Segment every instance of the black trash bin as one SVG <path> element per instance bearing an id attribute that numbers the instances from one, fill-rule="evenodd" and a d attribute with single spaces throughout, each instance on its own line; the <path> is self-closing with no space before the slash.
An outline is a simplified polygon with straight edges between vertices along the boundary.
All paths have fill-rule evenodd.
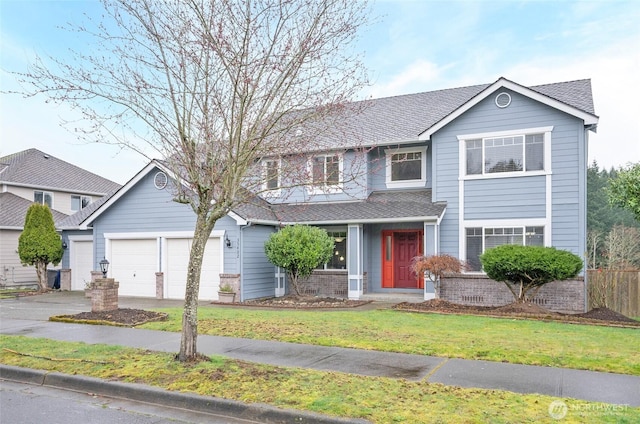
<path id="1" fill-rule="evenodd" d="M 51 269 L 47 269 L 47 279 L 48 287 L 51 289 L 60 289 L 60 270 Z"/>

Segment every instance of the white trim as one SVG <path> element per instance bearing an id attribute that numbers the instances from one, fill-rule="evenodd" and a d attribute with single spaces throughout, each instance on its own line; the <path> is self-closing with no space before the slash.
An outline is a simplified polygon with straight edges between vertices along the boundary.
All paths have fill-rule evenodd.
<path id="1" fill-rule="evenodd" d="M 432 135 L 453 121 L 486 98 L 501 88 L 508 89 L 554 108 L 583 120 L 585 126 L 598 124 L 599 117 L 588 113 L 539 93 L 531 89 L 518 84 L 501 77 L 499 79 L 470 100 L 425 131 L 419 135 L 419 140 L 429 140 Z"/>
<path id="2" fill-rule="evenodd" d="M 512 99 L 510 94 L 504 91 L 497 94 L 494 100 L 494 104 L 495 103 L 497 107 L 502 109 L 508 107 L 511 103 Z M 507 100 L 506 104 L 500 104 L 498 100 L 501 96 L 506 96 Z"/>
<path id="3" fill-rule="evenodd" d="M 466 180 L 481 180 L 499 178 L 528 177 L 533 176 L 546 175 L 551 172 L 551 145 L 553 126 L 540 127 L 480 133 L 457 135 L 460 150 L 459 173 L 460 178 Z M 483 165 L 481 174 L 467 174 L 467 158 L 466 141 L 471 140 L 478 139 L 482 140 L 482 162 L 484 165 L 485 149 L 484 140 L 488 138 L 513 137 L 521 136 L 526 139 L 526 136 L 533 134 L 543 134 L 544 140 L 543 158 L 544 164 L 544 170 L 526 171 L 523 164 L 523 171 L 489 173 L 485 173 Z M 526 148 L 525 140 L 523 138 L 523 154 L 525 154 Z"/>
<path id="4" fill-rule="evenodd" d="M 230 211 L 227 215 L 234 220 L 235 220 L 237 225 L 242 226 L 249 224 L 247 223 L 249 222 L 235 213 L 236 212 Z"/>
<path id="5" fill-rule="evenodd" d="M 363 228 L 362 224 L 349 224 L 347 228 L 347 261 L 348 283 L 348 299 L 359 299 L 363 294 L 363 282 L 364 278 L 363 271 L 362 243 L 363 233 L 362 234 Z M 355 267 L 357 269 L 351 269 L 352 260 L 354 256 L 351 255 L 355 255 L 356 260 Z M 351 291 L 351 282 L 356 281 L 356 289 Z M 354 242 L 355 242 L 355 252 L 352 251 L 352 247 Z M 355 240 L 352 236 L 352 228 L 355 235 Z M 351 273 L 355 270 L 356 274 Z"/>
<path id="6" fill-rule="evenodd" d="M 427 165 L 427 146 L 417 146 L 413 147 L 408 147 L 391 149 L 393 148 L 385 149 L 385 180 L 387 188 L 416 187 L 423 187 L 426 185 Z M 421 179 L 392 181 L 391 179 L 392 175 L 392 156 L 396 154 L 411 153 L 417 153 L 417 152 L 421 153 Z"/>
<path id="7" fill-rule="evenodd" d="M 551 230 L 551 220 L 547 218 L 524 218 L 520 219 L 495 219 L 473 220 L 462 220 L 459 229 L 459 258 L 463 261 L 467 261 L 466 252 L 466 228 L 482 228 L 482 250 L 484 253 L 484 230 L 487 228 L 511 228 L 540 227 L 544 227 L 544 246 L 551 246 L 551 240 L 550 236 Z M 482 272 L 476 271 L 471 271 L 468 273 L 476 273 L 483 274 Z M 523 242 L 526 235 L 523 231 Z"/>
<path id="8" fill-rule="evenodd" d="M 151 232 L 138 232 L 116 233 L 104 233 L 103 236 L 106 239 L 148 239 L 165 237 L 164 238 L 194 238 L 194 231 L 153 231 Z M 222 230 L 213 230 L 208 238 L 219 237 L 224 237 L 226 231 Z"/>
<path id="9" fill-rule="evenodd" d="M 521 128 L 510 130 L 497 131 L 493 131 L 481 133 L 465 134 L 457 135 L 458 141 L 463 141 L 471 139 L 484 138 L 490 138 L 510 136 L 519 135 L 526 135 L 540 133 L 545 133 L 553 131 L 554 126 L 547 126 L 543 127 L 527 128 L 521 129 Z"/>
<path id="10" fill-rule="evenodd" d="M 522 218 L 520 219 L 492 219 L 470 220 L 463 220 L 463 225 L 466 227 L 488 227 L 492 228 L 509 227 L 539 226 L 545 226 L 551 223 L 545 218 Z"/>
<path id="11" fill-rule="evenodd" d="M 69 234 L 68 239 L 70 242 L 81 241 L 93 241 L 93 236 L 91 235 L 70 235 Z"/>
<path id="12" fill-rule="evenodd" d="M 77 278 L 82 278 L 86 285 L 86 281 L 91 279 L 91 275 L 85 278 L 76 274 L 78 268 L 77 264 L 76 247 L 76 242 L 92 242 L 92 250 L 90 254 L 92 263 L 92 271 L 95 264 L 95 249 L 93 237 L 92 235 L 70 235 L 67 237 L 69 242 L 68 247 L 69 263 L 69 267 L 72 271 L 71 290 L 74 290 L 74 280 L 78 282 Z M 75 287 L 77 288 L 77 284 Z"/>
<path id="13" fill-rule="evenodd" d="M 84 230 L 88 229 L 89 224 L 91 223 L 107 210 L 134 186 L 151 172 L 156 167 L 163 171 L 169 175 L 173 175 L 172 173 L 158 162 L 153 160 L 141 170 L 112 196 L 107 201 L 101 205 L 92 213 L 79 223 L 79 229 Z"/>

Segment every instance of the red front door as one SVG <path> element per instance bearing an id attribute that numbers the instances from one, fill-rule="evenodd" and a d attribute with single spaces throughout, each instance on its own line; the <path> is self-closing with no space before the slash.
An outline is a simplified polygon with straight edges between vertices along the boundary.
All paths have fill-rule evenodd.
<path id="1" fill-rule="evenodd" d="M 382 287 L 389 288 L 423 288 L 423 280 L 418 278 L 411 268 L 411 264 L 414 257 L 422 255 L 422 242 L 423 232 L 419 230 L 404 230 L 402 231 L 384 231 L 382 235 L 382 264 L 383 268 L 382 272 L 383 276 Z"/>

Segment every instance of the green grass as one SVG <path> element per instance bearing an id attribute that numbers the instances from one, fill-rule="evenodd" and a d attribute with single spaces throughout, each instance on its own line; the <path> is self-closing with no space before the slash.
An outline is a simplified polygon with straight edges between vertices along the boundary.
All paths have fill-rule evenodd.
<path id="1" fill-rule="evenodd" d="M 473 316 L 412 313 L 391 310 L 341 311 L 263 310 L 243 308 L 200 307 L 199 312 L 199 334 L 252 338 L 322 345 L 419 354 L 454 358 L 477 359 L 534 365 L 551 366 L 640 375 L 640 330 L 631 328 L 619 328 Z M 169 321 L 144 324 L 141 328 L 180 332 L 182 309 L 161 309 L 169 314 Z"/>
<path id="2" fill-rule="evenodd" d="M 5 364 L 120 381 L 143 383 L 167 389 L 220 397 L 251 403 L 264 403 L 285 408 L 292 408 L 345 417 L 363 418 L 378 423 L 555 423 L 548 413 L 551 402 L 559 398 L 539 395 L 522 395 L 499 390 L 467 389 L 428 383 L 376 377 L 365 377 L 333 372 L 326 372 L 260 365 L 214 356 L 211 361 L 194 364 L 183 364 L 173 360 L 173 355 L 121 347 L 56 341 L 15 336 L 0 336 L 0 362 Z M 563 399 L 568 407 L 568 413 L 563 423 L 599 422 L 606 423 L 640 423 L 640 408 L 622 407 L 606 408 L 600 403 Z M 25 354 L 47 357 L 51 359 L 34 358 L 10 352 L 6 349 Z M 58 360 L 75 358 L 98 362 L 71 362 Z"/>
<path id="3" fill-rule="evenodd" d="M 31 289 L 0 289 L 0 300 L 4 299 L 8 299 L 15 298 L 22 295 L 35 292 L 35 290 Z"/>

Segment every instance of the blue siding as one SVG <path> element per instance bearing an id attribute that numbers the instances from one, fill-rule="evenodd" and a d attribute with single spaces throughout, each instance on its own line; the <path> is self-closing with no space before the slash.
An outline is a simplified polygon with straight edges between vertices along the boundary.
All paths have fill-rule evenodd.
<path id="1" fill-rule="evenodd" d="M 153 183 L 155 171 L 151 171 L 144 177 L 107 210 L 93 222 L 94 234 L 94 249 L 96 261 L 105 256 L 105 244 L 104 233 L 110 233 L 188 231 L 193 232 L 195 228 L 196 216 L 190 206 L 174 202 L 172 193 L 168 189 L 160 190 L 156 189 Z M 225 216 L 216 223 L 213 231 L 222 230 L 227 231 L 232 243 L 232 248 L 224 248 L 224 272 L 233 272 L 238 269 L 238 243 L 233 241 L 238 239 L 238 229 L 236 223 L 232 218 Z"/>
<path id="2" fill-rule="evenodd" d="M 306 157 L 300 159 L 300 164 L 290 166 L 294 167 L 295 172 L 295 180 L 282 182 L 282 186 L 293 185 L 294 187 L 287 189 L 283 189 L 280 196 L 276 197 L 270 197 L 269 201 L 273 203 L 282 203 L 336 201 L 340 201 L 366 198 L 367 194 L 368 173 L 369 171 L 366 153 L 352 151 L 344 152 L 343 159 L 343 174 L 345 180 L 342 193 L 320 194 L 313 195 L 308 192 L 307 186 L 301 185 L 300 172 L 302 169 L 306 169 Z"/>
<path id="3" fill-rule="evenodd" d="M 584 207 L 586 162 L 586 140 L 582 121 L 555 109 L 513 92 L 509 92 L 513 100 L 509 107 L 500 110 L 494 103 L 494 95 L 490 95 L 485 99 L 432 136 L 434 172 L 434 201 L 447 201 L 447 210 L 440 229 L 441 252 L 455 255 L 459 254 L 459 204 L 458 200 L 459 186 L 459 146 L 458 135 L 493 132 L 551 126 L 555 127 L 551 133 L 552 199 L 552 245 L 580 254 L 584 251 L 585 229 Z M 546 216 L 546 187 L 544 177 L 519 177 L 464 181 L 465 210 L 464 219 L 498 219 L 541 218 Z"/>
<path id="4" fill-rule="evenodd" d="M 242 284 L 243 290 L 241 294 L 241 300 L 246 300 L 263 297 L 274 296 L 276 283 L 274 275 L 275 273 L 275 266 L 267 260 L 264 250 L 264 244 L 270 235 L 277 230 L 273 227 L 265 226 L 251 226 L 242 230 L 242 264 L 243 270 L 241 274 Z"/>
<path id="5" fill-rule="evenodd" d="M 387 190 L 386 183 L 386 156 L 385 151 L 389 148 L 389 146 L 373 148 L 369 153 L 368 163 L 369 161 L 369 170 L 368 181 L 369 193 L 373 191 L 380 191 Z M 423 147 L 427 144 L 426 161 L 426 181 L 425 188 L 432 188 L 433 177 L 432 172 L 432 159 L 431 142 L 417 142 L 414 144 L 404 144 L 400 146 L 396 145 L 390 147 L 393 148 Z"/>
<path id="6" fill-rule="evenodd" d="M 464 196 L 464 204 L 465 208 L 464 219 L 488 219 L 544 218 L 546 214 L 546 176 L 536 176 L 534 177 L 504 178 L 498 179 L 465 181 Z"/>

